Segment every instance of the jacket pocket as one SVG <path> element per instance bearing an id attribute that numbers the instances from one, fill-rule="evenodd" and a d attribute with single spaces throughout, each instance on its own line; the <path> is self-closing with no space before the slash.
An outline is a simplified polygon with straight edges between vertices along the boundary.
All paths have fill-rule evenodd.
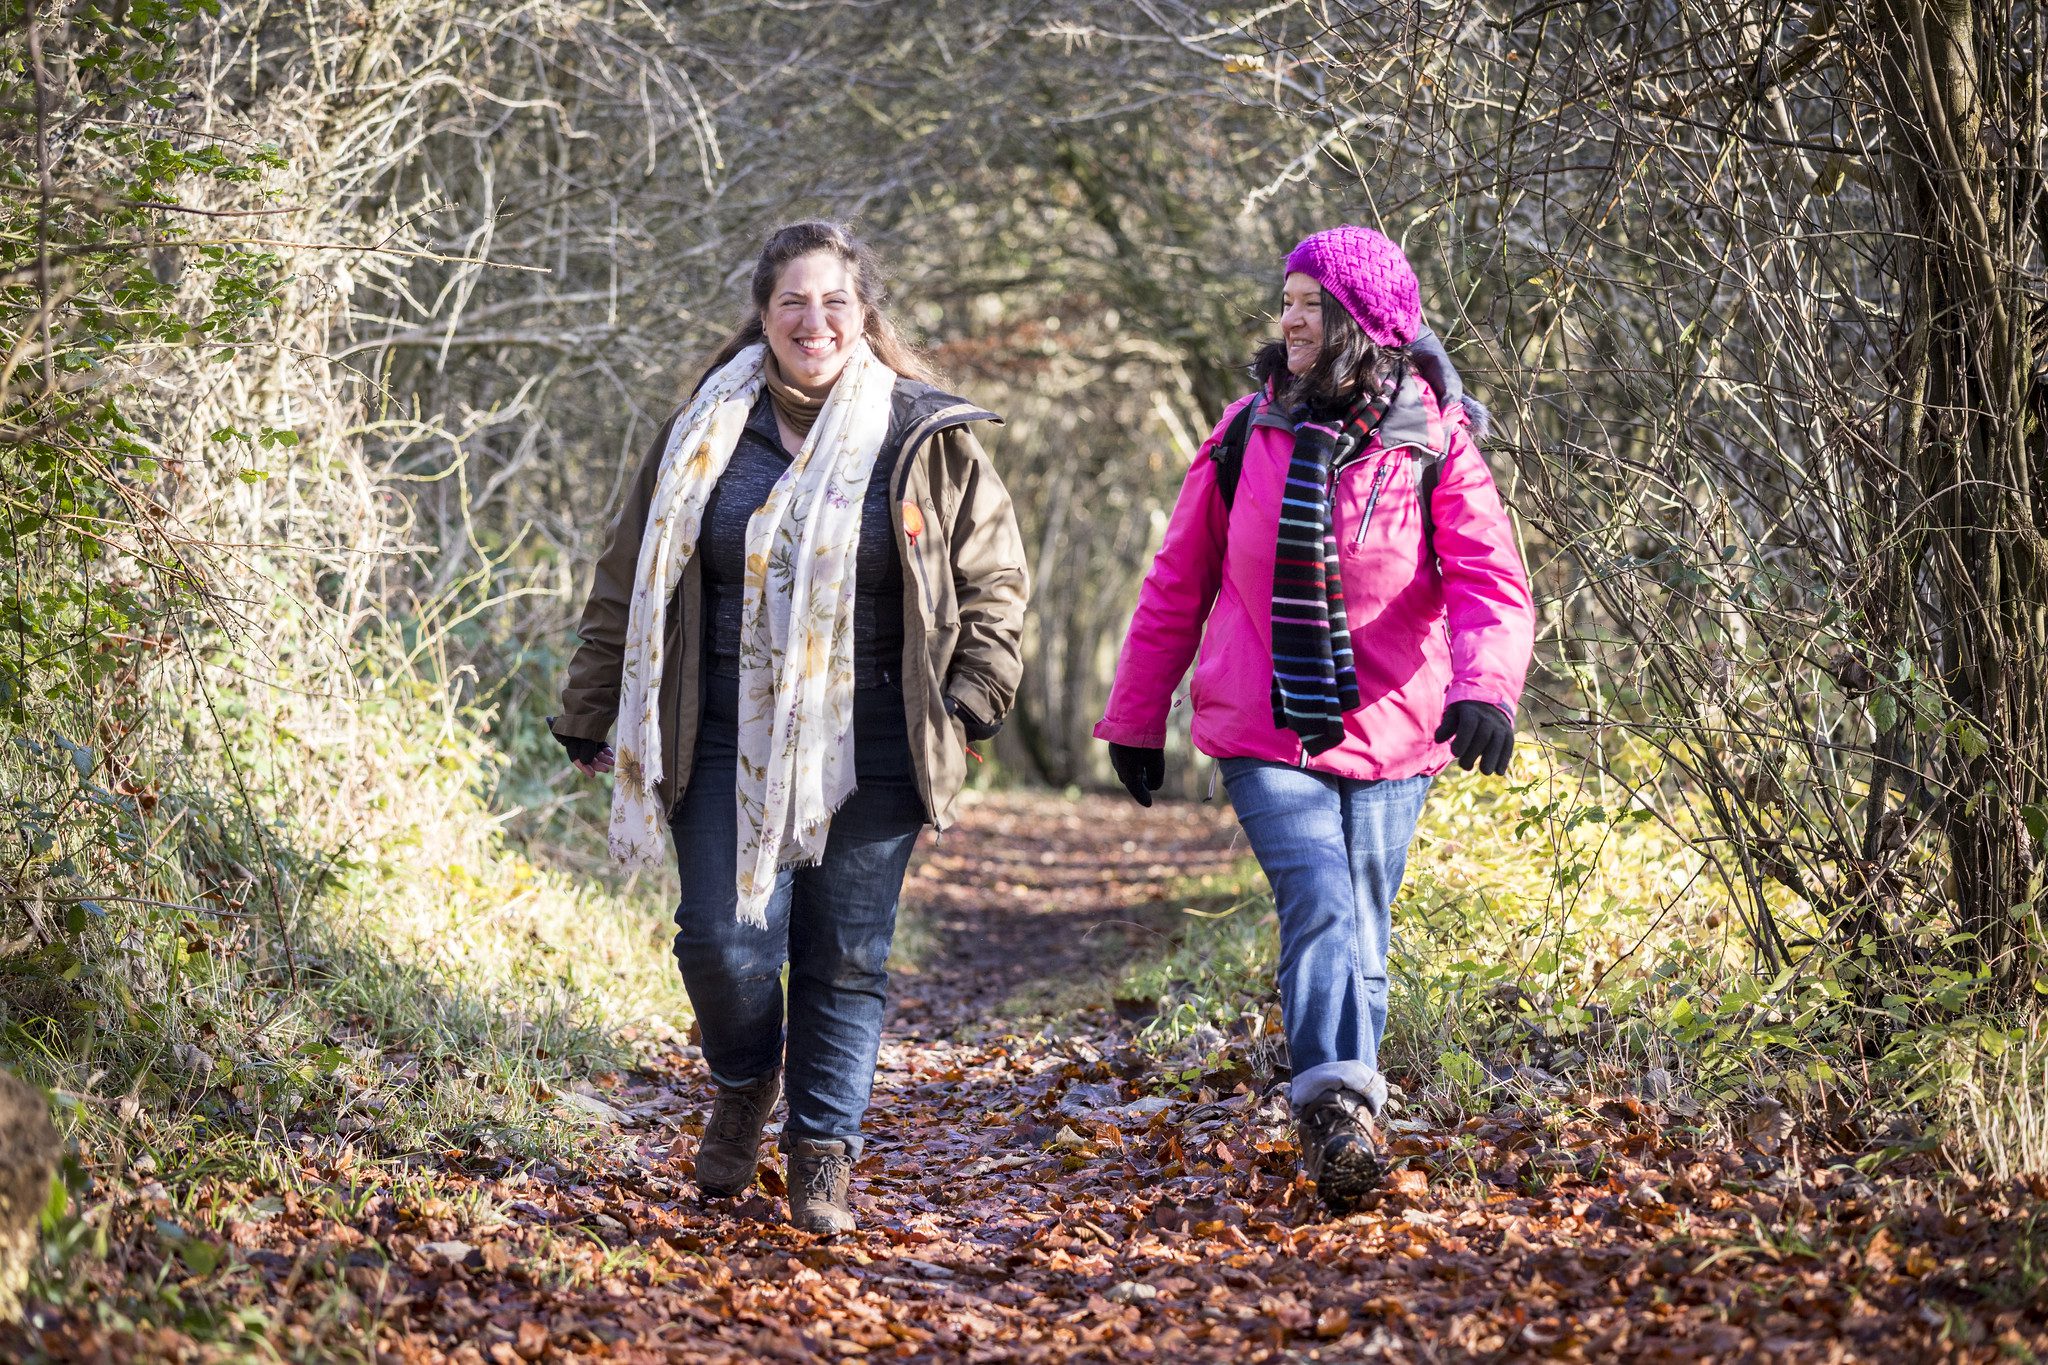
<path id="1" fill-rule="evenodd" d="M 934 622 L 926 629 L 926 645 L 935 681 L 942 686 L 950 674 L 952 659 L 957 646 L 960 632 L 958 622 Z"/>

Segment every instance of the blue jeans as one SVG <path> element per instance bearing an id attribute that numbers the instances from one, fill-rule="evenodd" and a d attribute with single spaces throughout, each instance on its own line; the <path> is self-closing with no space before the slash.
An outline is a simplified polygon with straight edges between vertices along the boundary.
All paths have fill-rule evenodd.
<path id="1" fill-rule="evenodd" d="M 1279 985 L 1292 1071 L 1290 1099 L 1297 1108 L 1340 1086 L 1363 1095 L 1376 1115 L 1386 1102 L 1386 1082 L 1378 1068 L 1378 1047 L 1386 1027 L 1391 909 L 1405 872 L 1408 848 L 1432 779 L 1428 775 L 1381 781 L 1345 779 L 1260 759 L 1225 758 L 1218 765 L 1249 844 L 1273 890 L 1280 933 Z"/>
<path id="2" fill-rule="evenodd" d="M 892 687 L 864 689 L 856 694 L 855 739 L 857 788 L 834 816 L 821 863 L 782 871 L 762 930 L 736 920 L 737 808 L 737 681 L 710 677 L 705 680 L 703 716 L 688 788 L 669 818 L 682 880 L 674 951 L 701 1031 L 703 1051 L 715 1083 L 746 1086 L 784 1063 L 788 1115 L 783 1145 L 801 1137 L 845 1141 L 856 1157 L 862 1145 L 860 1125 L 870 1099 L 886 1001 L 887 967 L 900 889 L 926 814 L 912 774 L 902 692 Z M 781 970 L 789 964 L 786 1028 Z"/>

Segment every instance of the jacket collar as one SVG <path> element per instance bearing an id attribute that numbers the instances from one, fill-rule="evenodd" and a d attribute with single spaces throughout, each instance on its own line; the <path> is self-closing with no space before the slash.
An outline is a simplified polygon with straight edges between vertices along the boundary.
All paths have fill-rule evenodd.
<path id="1" fill-rule="evenodd" d="M 1381 448 L 1387 450 L 1412 447 L 1442 450 L 1444 442 L 1441 417 L 1432 395 L 1424 382 L 1412 370 L 1404 376 L 1398 393 L 1379 426 L 1378 435 Z"/>
<path id="2" fill-rule="evenodd" d="M 938 433 L 976 421 L 1003 422 L 1000 416 L 929 384 L 898 377 L 888 442 L 897 452 L 895 473 L 897 497 L 902 497 L 919 462 L 911 457 Z"/>
<path id="3" fill-rule="evenodd" d="M 1403 375 L 1396 396 L 1376 429 L 1378 449 L 1385 450 L 1413 447 L 1441 450 L 1444 442 L 1443 421 L 1432 391 L 1411 367 Z M 1252 427 L 1271 427 L 1293 434 L 1294 424 L 1274 401 L 1270 387 L 1252 400 L 1257 404 L 1251 423 Z"/>
<path id="4" fill-rule="evenodd" d="M 891 441 L 903 439 L 936 417 L 944 418 L 933 430 L 979 420 L 1001 423 L 1002 419 L 996 414 L 953 394 L 921 381 L 898 377 L 892 398 Z"/>

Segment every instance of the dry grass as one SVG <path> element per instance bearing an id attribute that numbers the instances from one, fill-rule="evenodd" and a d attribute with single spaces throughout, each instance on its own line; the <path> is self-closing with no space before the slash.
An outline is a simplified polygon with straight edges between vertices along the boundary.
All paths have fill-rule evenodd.
<path id="1" fill-rule="evenodd" d="M 1940 1103 L 1947 1115 L 1947 1150 L 1956 1162 L 2001 1182 L 2026 1179 L 2048 1181 L 2048 1027 L 2038 1017 L 2023 1027 L 2004 1032 L 1987 1031 L 1959 1046 L 1960 1054 L 1941 1092 Z"/>

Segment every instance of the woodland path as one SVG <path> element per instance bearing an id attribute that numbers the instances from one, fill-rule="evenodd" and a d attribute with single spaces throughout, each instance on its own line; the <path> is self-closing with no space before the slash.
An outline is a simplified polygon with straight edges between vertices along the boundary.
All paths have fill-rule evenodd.
<path id="1" fill-rule="evenodd" d="M 1229 866 L 1234 827 L 1214 808 L 997 794 L 921 855 L 910 890 L 929 935 L 922 969 L 899 976 L 867 1153 L 855 1178 L 863 1230 L 832 1244 L 783 1226 L 779 1179 L 741 1203 L 700 1204 L 686 1174 L 702 1103 L 702 1062 L 675 1054 L 660 1072 L 620 1075 L 602 1098 L 624 1118 L 624 1168 L 598 1172 L 476 1170 L 450 1152 L 445 1183 L 472 1193 L 444 1201 L 369 1200 L 353 1218 L 277 1218 L 237 1252 L 273 1306 L 314 1282 L 301 1263 L 343 1255 L 379 1362 L 842 1360 L 866 1356 L 943 1360 L 1454 1360 L 1476 1358 L 1885 1360 L 2026 1358 L 2044 1342 L 2044 1309 L 2011 1292 L 2013 1258 L 2041 1254 L 2041 1232 L 1990 1201 L 1942 1211 L 1765 1133 L 1729 1146 L 1632 1097 L 1577 1095 L 1546 1113 L 1505 1109 L 1450 1125 L 1416 1117 L 1389 1136 L 1403 1165 L 1379 1207 L 1337 1221 L 1323 1216 L 1295 1172 L 1282 1106 L 1221 1075 L 1164 1105 L 1159 1068 L 1129 1047 L 1130 1026 L 1105 1008 L 1070 1016 L 1054 1043 L 997 1012 L 1006 999 L 1103 971 L 1105 922 L 1172 922 L 1159 898 L 1173 875 Z M 536 1248 L 566 1235 L 589 1261 L 589 1274 L 540 1273 Z M 95 1358 L 83 1336 L 74 1352 L 46 1337 L 54 1357 Z"/>

